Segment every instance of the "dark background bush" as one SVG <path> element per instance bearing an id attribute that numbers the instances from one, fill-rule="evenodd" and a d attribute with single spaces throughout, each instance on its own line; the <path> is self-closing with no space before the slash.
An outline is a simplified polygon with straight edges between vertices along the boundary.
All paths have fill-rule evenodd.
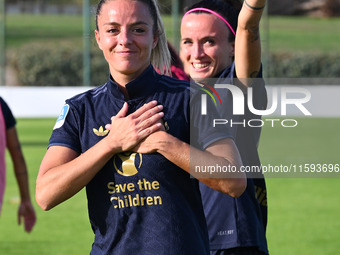
<path id="1" fill-rule="evenodd" d="M 65 43 L 59 44 L 31 43 L 16 49 L 15 53 L 10 54 L 10 58 L 9 62 L 17 73 L 17 77 L 20 84 L 24 85 L 39 86 L 83 86 L 83 53 L 82 48 L 73 47 L 74 45 Z M 91 85 L 96 86 L 100 85 L 107 81 L 108 75 L 108 65 L 103 56 L 101 51 L 94 49 L 91 52 Z"/>
<path id="2" fill-rule="evenodd" d="M 56 45 L 52 44 L 34 43 L 20 47 L 15 53 L 10 55 L 10 63 L 17 73 L 18 79 L 21 85 L 42 86 L 83 86 L 83 61 L 82 48 L 77 48 L 70 44 L 60 44 Z M 269 55 L 268 62 L 265 66 L 267 69 L 267 76 L 271 78 L 333 78 L 340 77 L 340 54 L 326 54 L 324 53 L 310 54 L 305 53 L 295 54 L 282 53 Z M 100 85 L 106 82 L 108 78 L 108 65 L 104 58 L 101 51 L 94 47 L 91 53 L 91 85 L 96 86 Z"/>
<path id="3" fill-rule="evenodd" d="M 268 71 L 268 77 L 293 78 L 333 78 L 340 77 L 340 54 L 314 53 L 315 54 L 307 53 L 284 53 L 280 54 L 273 54 L 269 56 Z"/>

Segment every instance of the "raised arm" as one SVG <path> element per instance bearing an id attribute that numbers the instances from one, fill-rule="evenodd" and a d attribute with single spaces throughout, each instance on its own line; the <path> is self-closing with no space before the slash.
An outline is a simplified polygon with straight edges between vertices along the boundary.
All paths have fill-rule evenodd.
<path id="1" fill-rule="evenodd" d="M 243 2 L 243 6 L 239 14 L 238 22 L 238 26 L 236 34 L 235 43 L 235 60 L 236 74 L 239 79 L 248 78 L 255 78 L 260 70 L 261 64 L 261 52 L 260 29 L 260 20 L 267 0 L 247 0 Z"/>

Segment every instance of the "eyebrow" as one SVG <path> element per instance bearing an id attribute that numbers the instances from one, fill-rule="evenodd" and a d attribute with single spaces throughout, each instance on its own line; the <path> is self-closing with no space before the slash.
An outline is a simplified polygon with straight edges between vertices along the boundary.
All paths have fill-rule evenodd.
<path id="1" fill-rule="evenodd" d="M 210 39 L 216 39 L 216 38 L 215 34 L 214 36 L 206 36 L 202 38 L 199 39 L 199 41 L 202 41 Z M 189 37 L 184 37 L 186 38 L 182 38 L 181 41 L 188 40 L 193 40 L 193 39 Z"/>
<path id="2" fill-rule="evenodd" d="M 207 36 L 200 39 L 201 40 L 207 40 L 212 39 L 216 39 L 216 35 L 212 35 L 214 36 Z"/>
<path id="3" fill-rule="evenodd" d="M 130 26 L 142 25 L 151 26 L 146 22 L 142 21 L 138 21 L 136 22 L 135 22 L 131 24 L 128 25 Z M 103 24 L 104 25 L 109 25 L 120 26 L 122 25 L 116 22 L 108 22 Z"/>

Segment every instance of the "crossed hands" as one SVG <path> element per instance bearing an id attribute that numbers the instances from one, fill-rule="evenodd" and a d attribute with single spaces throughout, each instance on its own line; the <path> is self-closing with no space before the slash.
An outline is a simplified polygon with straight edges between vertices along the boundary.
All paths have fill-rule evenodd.
<path id="1" fill-rule="evenodd" d="M 162 119 L 164 115 L 162 105 L 157 105 L 157 101 L 151 101 L 127 116 L 128 110 L 128 104 L 125 102 L 121 110 L 117 114 L 111 118 L 111 124 L 107 124 L 105 128 L 110 131 L 108 138 L 110 140 L 109 144 L 112 146 L 111 150 L 115 153 L 126 151 L 132 151 L 142 153 L 152 153 L 157 151 L 157 143 L 161 138 L 161 133 L 156 131 L 166 131 L 162 123 Z"/>

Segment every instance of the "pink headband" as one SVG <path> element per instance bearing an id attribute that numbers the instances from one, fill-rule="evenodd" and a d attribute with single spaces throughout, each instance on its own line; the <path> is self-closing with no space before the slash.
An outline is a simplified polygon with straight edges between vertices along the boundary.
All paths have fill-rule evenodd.
<path id="1" fill-rule="evenodd" d="M 230 29 L 232 33 L 233 33 L 235 37 L 236 35 L 236 34 L 234 30 L 231 25 L 230 25 L 226 19 L 225 19 L 220 15 L 216 12 L 206 8 L 196 8 L 192 9 L 186 12 L 183 16 L 183 17 L 186 16 L 186 15 L 196 11 L 204 11 L 212 14 L 216 16 L 222 20 Z"/>

